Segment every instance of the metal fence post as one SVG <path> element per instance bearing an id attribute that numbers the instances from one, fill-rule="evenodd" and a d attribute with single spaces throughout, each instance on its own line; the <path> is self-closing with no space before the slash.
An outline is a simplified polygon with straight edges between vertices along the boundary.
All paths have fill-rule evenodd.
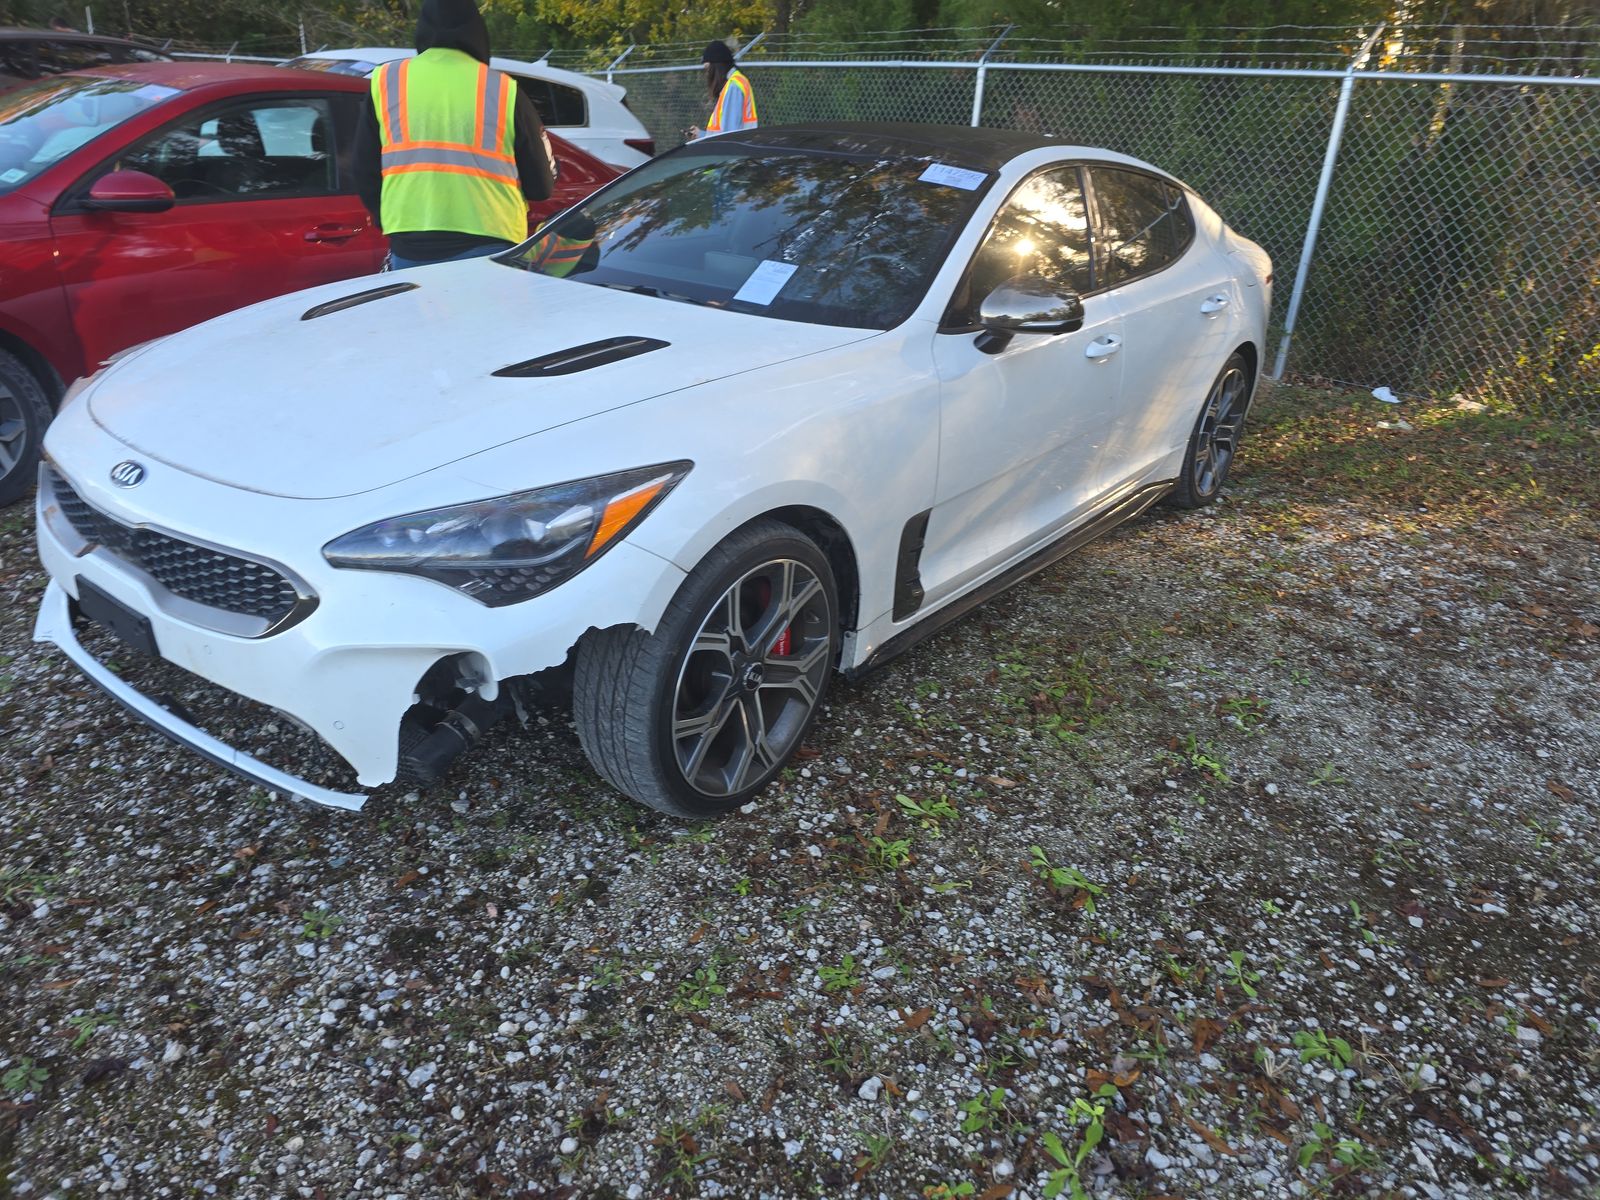
<path id="1" fill-rule="evenodd" d="M 1317 240 L 1335 165 L 1342 139 L 1357 70 L 1365 64 L 1386 25 L 1381 22 L 1352 59 L 1343 76 L 1326 152 L 1319 180 L 1285 319 L 1283 333 L 1270 377 L 1279 380 L 1283 375 Z"/>
<path id="2" fill-rule="evenodd" d="M 739 50 L 735 52 L 733 56 L 736 63 L 742 60 L 743 56 L 755 48 L 767 35 L 766 31 L 763 31 Z"/>
<path id="3" fill-rule="evenodd" d="M 615 59 L 610 63 L 606 69 L 606 79 L 608 83 L 614 82 L 614 72 L 620 65 L 633 51 L 636 47 L 634 43 L 630 43 L 630 45 Z"/>
<path id="4" fill-rule="evenodd" d="M 973 106 L 970 123 L 972 127 L 980 126 L 986 81 L 987 63 L 992 54 L 1011 33 L 1015 29 L 1015 25 L 1007 25 L 988 47 L 980 58 L 977 68 Z"/>

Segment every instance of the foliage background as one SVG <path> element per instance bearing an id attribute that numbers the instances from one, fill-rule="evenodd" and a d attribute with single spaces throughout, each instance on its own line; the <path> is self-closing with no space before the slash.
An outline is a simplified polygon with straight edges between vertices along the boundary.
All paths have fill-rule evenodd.
<path id="1" fill-rule="evenodd" d="M 1015 26 L 1014 37 L 1039 49 L 1074 53 L 1133 48 L 1143 41 L 1168 47 L 1187 43 L 1221 55 L 1262 47 L 1261 30 L 1302 27 L 1337 32 L 1384 20 L 1415 28 L 1538 26 L 1592 29 L 1593 0 L 1418 0 L 1397 5 L 1390 0 L 1139 0 L 931 0 L 700 0 L 692 5 L 676 0 L 481 0 L 497 51 L 536 55 L 548 50 L 603 50 L 640 43 L 702 42 L 716 36 L 744 40 L 762 32 L 803 35 L 815 44 L 847 47 L 869 31 L 908 31 L 908 42 L 941 40 L 937 31 L 958 27 Z M 298 50 L 303 32 L 307 46 L 408 42 L 421 0 L 90 0 L 96 31 L 215 46 L 237 44 L 240 52 L 287 53 Z M 81 29 L 88 22 L 80 0 L 0 0 L 0 24 L 42 24 L 57 17 Z"/>
<path id="2" fill-rule="evenodd" d="M 1458 393 L 1532 409 L 1600 417 L 1600 89 L 1364 82 L 1357 90 L 1289 363 L 1290 372 L 1440 397 Z M 1177 0 L 751 0 L 481 0 L 497 52 L 531 59 L 550 51 L 563 67 L 597 69 L 636 42 L 628 67 L 695 63 L 709 38 L 766 39 L 745 61 L 757 82 L 763 121 L 846 119 L 967 122 L 973 107 L 975 72 L 932 67 L 766 69 L 760 63 L 825 58 L 975 61 L 999 31 L 1011 25 L 1002 55 L 1017 64 L 1058 60 L 1343 66 L 1378 20 L 1389 26 L 1374 65 L 1390 70 L 1493 71 L 1553 75 L 1595 72 L 1600 61 L 1600 11 L 1588 0 Z M 1239 230 L 1265 245 L 1278 265 L 1276 322 L 1282 321 L 1337 98 L 1334 80 L 990 71 L 981 123 L 1047 132 L 1154 160 L 1192 184 Z M 134 34 L 188 48 L 284 56 L 320 46 L 407 44 L 421 0 L 91 0 L 97 31 Z M 703 115 L 706 102 L 697 72 L 639 73 L 626 77 L 631 104 L 665 148 Z M 0 23 L 87 22 L 80 0 L 0 0 Z"/>

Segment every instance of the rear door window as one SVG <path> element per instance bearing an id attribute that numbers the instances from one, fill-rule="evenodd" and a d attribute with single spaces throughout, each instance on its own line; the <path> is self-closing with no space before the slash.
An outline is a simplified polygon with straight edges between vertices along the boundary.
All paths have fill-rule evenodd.
<path id="1" fill-rule="evenodd" d="M 1192 240 L 1195 227 L 1181 188 L 1167 181 L 1141 172 L 1107 167 L 1092 167 L 1091 171 L 1097 221 L 1099 264 L 1104 283 L 1112 287 L 1165 268 L 1181 256 Z"/>

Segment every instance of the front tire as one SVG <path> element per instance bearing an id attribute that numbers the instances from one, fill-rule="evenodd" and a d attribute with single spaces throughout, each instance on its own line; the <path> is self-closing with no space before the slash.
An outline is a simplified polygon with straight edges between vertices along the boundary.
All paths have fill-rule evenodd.
<path id="1" fill-rule="evenodd" d="M 1195 509 L 1211 505 L 1220 494 L 1242 437 L 1251 388 L 1251 367 L 1241 353 L 1235 352 L 1226 362 L 1207 395 L 1203 408 L 1192 432 L 1180 477 L 1169 496 L 1169 502 L 1178 508 Z"/>
<path id="2" fill-rule="evenodd" d="M 51 420 L 52 412 L 48 397 L 37 379 L 24 363 L 10 353 L 0 350 L 0 508 L 20 499 L 32 486 L 45 430 Z"/>
<path id="3" fill-rule="evenodd" d="M 591 633 L 578 647 L 572 708 L 581 744 L 598 773 L 619 790 L 643 804 L 682 818 L 718 816 L 742 805 L 773 780 L 797 748 L 820 707 L 836 661 L 839 640 L 837 588 L 829 563 L 815 544 L 788 525 L 764 518 L 741 528 L 713 550 L 685 580 L 653 635 L 631 627 Z"/>

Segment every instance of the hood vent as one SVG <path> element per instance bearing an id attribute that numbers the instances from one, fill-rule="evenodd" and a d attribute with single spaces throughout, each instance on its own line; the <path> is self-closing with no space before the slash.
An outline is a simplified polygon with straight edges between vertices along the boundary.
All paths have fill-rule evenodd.
<path id="1" fill-rule="evenodd" d="M 346 310 L 365 303 L 415 290 L 419 285 L 413 282 L 406 282 L 387 285 L 316 305 L 302 314 L 301 320 L 305 321 Z"/>
<path id="2" fill-rule="evenodd" d="M 621 336 L 584 344 L 507 366 L 493 372 L 495 377 L 526 378 L 552 377 L 577 373 L 667 347 L 669 343 L 661 340 L 636 336 Z"/>

